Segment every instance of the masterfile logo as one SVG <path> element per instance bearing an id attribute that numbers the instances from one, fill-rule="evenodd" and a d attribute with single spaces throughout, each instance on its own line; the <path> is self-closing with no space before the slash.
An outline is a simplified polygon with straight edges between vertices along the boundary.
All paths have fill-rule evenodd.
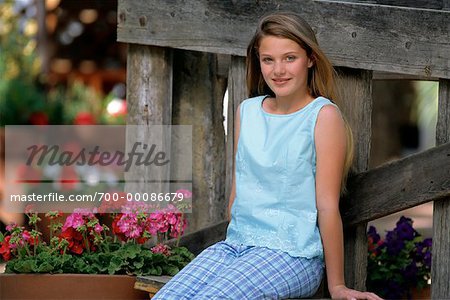
<path id="1" fill-rule="evenodd" d="M 155 204 L 155 209 L 174 200 L 179 201 L 180 197 L 175 191 L 182 190 L 192 190 L 192 126 L 181 125 L 177 126 L 154 125 L 140 126 L 129 125 L 125 126 L 110 126 L 100 125 L 79 126 L 60 125 L 56 126 L 5 126 L 5 199 L 6 211 L 23 212 L 24 205 L 30 202 L 37 205 L 36 209 L 42 212 L 53 210 L 71 211 L 75 207 L 94 207 L 105 201 L 120 202 L 140 201 Z"/>

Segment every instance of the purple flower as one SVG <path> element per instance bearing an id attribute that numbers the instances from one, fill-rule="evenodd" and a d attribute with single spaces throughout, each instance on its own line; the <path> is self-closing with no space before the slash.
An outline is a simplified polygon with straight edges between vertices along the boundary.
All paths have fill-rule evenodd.
<path id="1" fill-rule="evenodd" d="M 395 255 L 399 254 L 404 247 L 405 244 L 403 240 L 399 239 L 396 232 L 394 231 L 389 231 L 386 236 L 386 245 L 387 251 L 389 255 Z"/>
<path id="2" fill-rule="evenodd" d="M 396 239 L 394 240 L 391 241 L 391 242 L 387 244 L 387 252 L 391 255 L 395 255 L 399 254 L 404 247 L 404 241 Z"/>
<path id="3" fill-rule="evenodd" d="M 399 238 L 403 240 L 413 240 L 416 235 L 416 231 L 413 229 L 412 225 L 412 221 L 411 219 L 402 217 L 399 222 L 397 222 L 397 226 L 395 230 L 397 233 Z"/>
<path id="4" fill-rule="evenodd" d="M 430 251 L 427 251 L 424 255 L 424 261 L 425 265 L 427 268 L 431 268 L 431 263 L 432 255 Z"/>
<path id="5" fill-rule="evenodd" d="M 407 266 L 402 270 L 402 274 L 405 278 L 407 280 L 414 284 L 418 281 L 417 280 L 418 269 L 415 263 L 415 261 Z"/>
<path id="6" fill-rule="evenodd" d="M 409 291 L 411 287 L 426 284 L 430 277 L 431 263 L 431 239 L 426 239 L 422 241 L 422 237 L 413 227 L 413 220 L 402 216 L 397 223 L 395 229 L 387 232 L 385 239 L 375 244 L 372 242 L 378 240 L 378 235 L 375 228 L 370 227 L 368 231 L 369 244 L 368 251 L 368 273 L 367 286 L 378 294 L 387 299 L 399 299 L 410 298 L 411 296 Z"/>
<path id="7" fill-rule="evenodd" d="M 368 236 L 372 238 L 372 241 L 375 245 L 380 240 L 380 236 L 377 232 L 375 227 L 374 226 L 370 226 L 368 232 Z"/>
<path id="8" fill-rule="evenodd" d="M 428 248 L 431 248 L 432 246 L 432 240 L 431 238 L 427 238 L 423 241 L 423 245 Z"/>

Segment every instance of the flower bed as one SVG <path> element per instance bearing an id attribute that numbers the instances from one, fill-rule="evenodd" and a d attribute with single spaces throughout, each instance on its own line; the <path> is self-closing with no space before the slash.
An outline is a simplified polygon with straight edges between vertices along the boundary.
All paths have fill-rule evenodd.
<path id="1" fill-rule="evenodd" d="M 431 252 L 432 240 L 429 238 L 425 239 L 412 227 L 413 221 L 402 216 L 397 223 L 394 229 L 386 233 L 386 238 L 382 241 L 374 226 L 370 227 L 368 233 L 369 247 L 367 287 L 381 296 L 390 299 L 395 299 L 406 298 L 411 299 L 413 290 L 428 288 L 431 275 Z"/>
<path id="2" fill-rule="evenodd" d="M 130 203 L 122 207 L 121 213 L 102 215 L 112 217 L 112 230 L 100 221 L 101 214 L 87 209 L 77 209 L 61 222 L 62 214 L 58 212 L 50 212 L 45 215 L 50 221 L 50 240 L 48 244 L 42 240 L 42 233 L 38 228 L 38 224 L 41 220 L 37 213 L 29 209 L 25 212 L 29 219 L 30 230 L 13 224 L 7 226 L 7 230 L 5 234 L 0 233 L 0 258 L 7 262 L 6 267 L 6 273 L 75 273 L 98 274 L 159 275 L 174 275 L 182 268 L 193 259 L 193 255 L 184 247 L 175 247 L 171 248 L 163 243 L 169 238 L 180 238 L 186 227 L 186 221 L 182 213 L 174 206 L 170 205 L 166 208 L 150 213 L 147 206 L 134 203 Z M 146 247 L 145 243 L 154 237 L 158 240 L 153 248 Z"/>

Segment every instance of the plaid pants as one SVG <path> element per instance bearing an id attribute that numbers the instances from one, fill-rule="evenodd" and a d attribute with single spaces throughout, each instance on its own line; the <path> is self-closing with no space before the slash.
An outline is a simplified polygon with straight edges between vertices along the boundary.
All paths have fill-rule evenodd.
<path id="1" fill-rule="evenodd" d="M 152 299 L 165 300 L 200 299 L 234 299 L 238 300 L 245 299 L 255 300 L 260 299 L 281 299 L 307 297 L 313 295 L 319 287 L 323 274 L 323 261 L 319 258 L 308 259 L 299 257 L 293 257 L 286 253 L 279 250 L 274 250 L 263 247 L 231 245 L 223 241 L 215 244 L 206 249 L 201 253 L 160 290 Z"/>

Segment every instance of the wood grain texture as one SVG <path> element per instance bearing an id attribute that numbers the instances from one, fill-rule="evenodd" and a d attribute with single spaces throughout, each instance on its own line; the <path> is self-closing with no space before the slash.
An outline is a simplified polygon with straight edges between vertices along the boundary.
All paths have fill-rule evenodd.
<path id="1" fill-rule="evenodd" d="M 355 172 L 361 172 L 367 170 L 368 166 L 370 151 L 371 129 L 372 97 L 371 93 L 372 81 L 372 71 L 361 70 L 345 68 L 338 69 L 339 77 L 338 83 L 340 101 L 338 103 L 344 115 L 347 119 L 353 131 L 355 155 L 353 167 Z M 344 231 L 345 279 L 347 286 L 360 290 L 365 290 L 365 286 L 367 267 L 367 244 L 366 231 L 367 223 L 360 223 L 351 227 L 347 226 Z M 341 209 L 341 214 L 345 213 L 345 209 Z M 346 226 L 346 220 L 342 220 Z"/>
<path id="2" fill-rule="evenodd" d="M 350 178 L 348 184 L 348 197 L 342 201 L 342 215 L 345 225 L 349 226 L 369 221 L 415 206 L 431 201 L 443 200 L 450 195 L 450 151 L 450 142 L 423 152 L 407 157 L 359 174 Z"/>
<path id="3" fill-rule="evenodd" d="M 166 153 L 170 153 L 170 135 L 163 134 L 161 125 L 168 125 L 172 123 L 172 50 L 163 48 L 143 45 L 130 44 L 128 48 L 127 69 L 127 135 L 126 147 L 129 152 L 135 143 L 150 144 L 149 141 L 157 141 L 153 143 L 160 149 L 163 148 Z M 132 193 L 150 193 L 169 192 L 168 180 L 170 176 L 170 169 L 168 165 L 159 167 L 155 165 L 133 164 L 129 172 L 125 172 L 125 191 Z M 141 129 L 129 125 L 139 125 Z M 154 125 L 159 125 L 157 129 Z"/>
<path id="4" fill-rule="evenodd" d="M 432 284 L 431 299 L 445 299 L 450 297 L 450 192 L 447 197 L 439 201 L 434 201 L 433 212 L 433 236 L 432 259 Z M 442 144 L 449 145 L 450 139 L 450 80 L 440 80 L 439 85 L 439 94 L 438 117 L 436 135 L 436 144 Z M 441 164 L 440 168 L 449 170 L 450 168 L 450 158 L 447 164 Z M 449 171 L 446 178 L 450 183 L 450 171 Z M 450 149 L 447 155 L 450 157 Z"/>
<path id="5" fill-rule="evenodd" d="M 439 82 L 438 115 L 436 131 L 436 144 L 439 145 L 450 142 L 450 80 L 440 80 Z"/>
<path id="6" fill-rule="evenodd" d="M 236 110 L 239 104 L 247 97 L 246 86 L 246 75 L 245 59 L 244 57 L 232 56 L 231 61 L 228 78 L 228 100 L 227 121 L 226 162 L 226 198 L 228 201 L 231 191 L 233 170 L 234 166 L 234 127 Z"/>
<path id="7" fill-rule="evenodd" d="M 346 0 L 346 2 L 360 3 L 367 4 L 372 4 L 385 5 L 402 7 L 419 8 L 429 9 L 444 10 L 446 9 L 447 0 Z M 327 1 L 342 2 L 342 0 L 329 0 Z"/>
<path id="8" fill-rule="evenodd" d="M 354 143 L 354 160 L 352 170 L 355 173 L 367 171 L 369 164 L 371 133 L 372 94 L 372 72 L 362 70 L 346 68 L 338 68 L 338 78 L 337 83 L 339 96 L 338 105 L 349 123 L 352 130 Z"/>
<path id="9" fill-rule="evenodd" d="M 223 123 L 223 99 L 226 88 L 226 78 L 219 76 L 218 71 L 217 55 L 193 51 L 174 50 L 174 60 L 173 76 L 174 80 L 173 91 L 173 125 L 192 125 L 192 179 L 193 201 L 192 213 L 187 215 L 189 223 L 189 230 L 196 230 L 224 220 L 226 211 L 225 188 L 225 139 Z"/>
<path id="10" fill-rule="evenodd" d="M 300 14 L 311 24 L 324 51 L 335 65 L 371 70 L 393 72 L 431 77 L 450 78 L 450 41 L 448 37 L 450 33 L 450 12 L 444 10 L 418 9 L 372 4 L 329 1 L 298 0 L 290 1 L 264 0 L 257 1 L 249 0 L 234 1 L 230 0 L 167 1 L 159 0 L 139 0 L 131 1 L 119 0 L 118 11 L 118 41 L 235 55 L 244 56 L 247 45 L 255 29 L 259 17 L 268 12 L 278 10 L 294 11 Z"/>
<path id="11" fill-rule="evenodd" d="M 127 124 L 132 125 L 147 125 L 147 119 L 149 124 L 171 124 L 172 108 L 172 50 L 163 48 L 131 44 L 128 47 L 127 70 L 127 107 L 128 111 L 127 120 Z"/>

